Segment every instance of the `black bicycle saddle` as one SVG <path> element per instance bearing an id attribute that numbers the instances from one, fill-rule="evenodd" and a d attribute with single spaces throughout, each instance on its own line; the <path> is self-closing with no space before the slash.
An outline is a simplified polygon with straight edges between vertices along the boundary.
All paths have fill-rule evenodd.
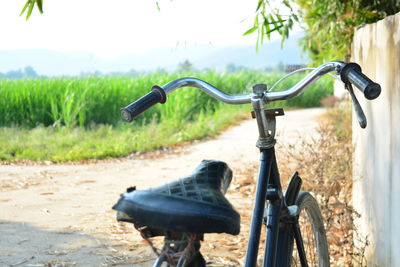
<path id="1" fill-rule="evenodd" d="M 118 211 L 116 220 L 134 223 L 137 228 L 146 227 L 155 230 L 165 230 L 177 232 L 202 233 L 221 233 L 223 232 L 235 235 L 239 234 L 240 230 L 240 216 L 234 209 L 224 195 L 232 179 L 232 172 L 225 162 L 210 160 L 203 160 L 190 176 L 177 180 L 161 186 L 144 190 L 128 190 L 128 192 L 122 195 L 117 204 L 112 207 Z"/>

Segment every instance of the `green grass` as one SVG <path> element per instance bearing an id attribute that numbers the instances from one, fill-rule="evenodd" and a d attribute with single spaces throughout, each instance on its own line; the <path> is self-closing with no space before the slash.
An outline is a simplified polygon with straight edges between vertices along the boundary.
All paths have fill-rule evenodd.
<path id="1" fill-rule="evenodd" d="M 251 71 L 227 74 L 214 72 L 179 74 L 151 74 L 136 78 L 81 78 L 14 80 L 0 80 L 0 160 L 39 160 L 64 161 L 90 159 L 98 159 L 123 156 L 138 151 L 145 151 L 166 146 L 176 145 L 182 142 L 217 134 L 229 125 L 236 122 L 246 112 L 250 111 L 250 105 L 242 106 L 230 106 L 214 100 L 199 90 L 192 88 L 182 88 L 169 95 L 167 103 L 163 105 L 157 105 L 144 113 L 130 125 L 121 121 L 119 109 L 148 92 L 153 85 L 163 85 L 171 80 L 186 76 L 192 76 L 202 79 L 231 94 L 250 92 L 254 83 L 266 83 L 271 85 L 283 75 Z M 320 99 L 332 93 L 332 81 L 323 80 L 297 98 L 280 103 L 271 103 L 271 107 L 281 106 L 286 107 L 307 107 L 318 106 Z M 284 83 L 279 90 L 292 86 L 301 77 L 294 77 Z"/>
<path id="2" fill-rule="evenodd" d="M 243 108 L 234 107 L 230 107 L 226 109 L 217 111 L 211 115 L 206 115 L 200 114 L 197 120 L 193 122 L 173 126 L 168 121 L 159 123 L 152 122 L 144 126 L 136 127 L 114 127 L 111 125 L 104 125 L 96 126 L 90 129 L 80 128 L 56 128 L 39 126 L 33 129 L 27 129 L 15 127 L 4 127 L 0 128 L 0 160 L 6 161 L 25 160 L 43 161 L 48 160 L 55 162 L 72 161 L 76 161 L 90 159 L 101 159 L 113 157 L 121 157 L 137 151 L 144 152 L 163 147 L 176 145 L 188 141 L 216 135 L 223 129 L 245 117 L 247 114 Z"/>

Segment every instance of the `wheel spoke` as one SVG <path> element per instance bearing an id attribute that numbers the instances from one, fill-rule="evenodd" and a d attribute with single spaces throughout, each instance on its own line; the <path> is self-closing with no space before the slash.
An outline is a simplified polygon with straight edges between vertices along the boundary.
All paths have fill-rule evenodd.
<path id="1" fill-rule="evenodd" d="M 329 266 L 329 260 L 328 249 L 322 218 L 316 201 L 309 193 L 301 192 L 296 203 L 300 207 L 300 212 L 298 222 L 300 229 L 300 237 L 303 242 L 305 256 L 309 267 Z M 292 242 L 294 242 L 293 247 L 291 263 L 291 266 L 301 266 L 299 253 L 297 245 L 293 236 Z"/>

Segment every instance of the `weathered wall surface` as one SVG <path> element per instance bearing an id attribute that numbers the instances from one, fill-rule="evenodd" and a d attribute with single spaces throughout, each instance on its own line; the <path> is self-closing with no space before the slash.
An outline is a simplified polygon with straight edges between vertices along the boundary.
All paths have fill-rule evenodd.
<path id="1" fill-rule="evenodd" d="M 400 266 L 400 13 L 373 24 L 367 25 L 357 30 L 353 41 L 352 54 L 352 60 L 360 64 L 363 71 L 372 79 L 382 85 L 382 92 L 379 98 L 373 101 L 365 100 L 359 92 L 357 96 L 366 114 L 368 122 L 367 129 L 361 130 L 357 122 L 353 120 L 353 139 L 355 146 L 353 203 L 357 211 L 361 214 L 361 218 L 357 221 L 358 227 L 362 234 L 367 237 L 370 244 L 365 251 L 368 266 Z"/>

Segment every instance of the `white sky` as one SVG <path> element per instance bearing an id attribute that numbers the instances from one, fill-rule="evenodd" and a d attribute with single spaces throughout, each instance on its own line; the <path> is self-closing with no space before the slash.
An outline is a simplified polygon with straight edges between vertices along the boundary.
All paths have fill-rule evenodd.
<path id="1" fill-rule="evenodd" d="M 36 7 L 30 19 L 26 22 L 24 16 L 20 17 L 19 14 L 26 0 L 0 0 L 0 50 L 41 48 L 62 51 L 88 51 L 102 57 L 110 58 L 127 54 L 136 54 L 152 48 L 193 46 L 203 44 L 224 45 L 255 44 L 256 35 L 242 36 L 244 32 L 252 26 L 257 0 L 160 0 L 161 12 L 157 9 L 155 0 L 54 0 L 44 1 L 44 14 L 39 14 Z"/>

